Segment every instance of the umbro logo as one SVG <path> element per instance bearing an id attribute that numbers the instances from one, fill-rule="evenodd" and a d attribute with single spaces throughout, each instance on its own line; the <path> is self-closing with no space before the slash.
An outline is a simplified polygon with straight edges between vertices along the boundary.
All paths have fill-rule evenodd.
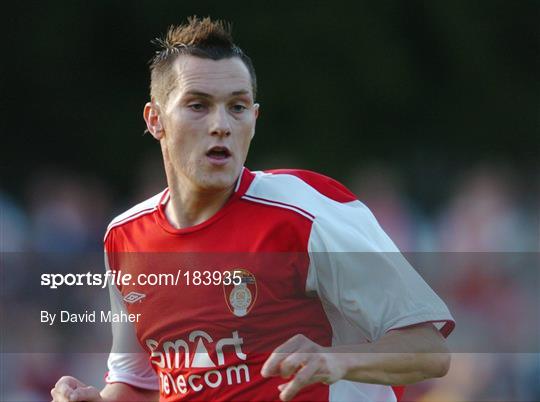
<path id="1" fill-rule="evenodd" d="M 138 301 L 142 301 L 146 296 L 145 294 L 140 293 L 132 291 L 133 292 L 131 292 L 124 296 L 123 300 L 128 303 L 132 304 Z"/>

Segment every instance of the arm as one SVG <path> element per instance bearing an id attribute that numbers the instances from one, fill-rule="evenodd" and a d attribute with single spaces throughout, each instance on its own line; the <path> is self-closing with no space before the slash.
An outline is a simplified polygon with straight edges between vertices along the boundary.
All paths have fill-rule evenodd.
<path id="1" fill-rule="evenodd" d="M 431 378 L 444 376 L 448 371 L 450 364 L 450 355 L 444 339 L 432 324 L 422 324 L 410 328 L 390 331 L 378 341 L 374 343 L 351 346 L 343 346 L 332 348 L 332 352 L 337 353 L 346 373 L 343 379 L 360 382 L 391 385 L 405 385 Z"/>
<path id="2" fill-rule="evenodd" d="M 330 384 L 342 379 L 360 382 L 390 385 L 398 385 L 409 384 L 430 378 L 444 376 L 449 369 L 450 357 L 444 339 L 432 324 L 421 324 L 409 328 L 390 331 L 375 342 L 363 344 L 331 347 L 322 347 L 302 335 L 297 335 L 275 349 L 261 370 L 264 377 L 279 376 L 292 379 L 288 382 L 279 386 L 281 399 L 287 401 L 294 397 L 301 389 L 316 382 Z"/>
<path id="3" fill-rule="evenodd" d="M 142 348 L 137 340 L 135 329 L 131 323 L 118 323 L 112 322 L 113 343 L 107 364 L 109 369 L 106 380 L 108 384 L 100 392 L 97 388 L 90 386 L 71 376 L 64 376 L 57 382 L 51 392 L 54 401 L 58 402 L 77 401 L 87 401 L 91 402 L 104 401 L 156 401 L 160 398 L 157 389 L 158 379 L 151 367 L 148 359 L 148 355 Z M 113 283 L 109 283 L 109 290 L 111 302 L 111 309 L 114 313 L 127 312 L 122 296 L 117 288 Z M 105 258 L 105 267 L 109 270 L 109 260 L 106 253 Z"/>
<path id="4" fill-rule="evenodd" d="M 445 304 L 414 269 L 382 229 L 369 209 L 358 201 L 345 203 L 329 202 L 322 199 L 309 235 L 308 249 L 310 261 L 306 279 L 306 294 L 316 294 L 322 303 L 332 328 L 336 347 L 325 348 L 300 335 L 293 337 L 276 349 L 262 368 L 263 376 L 281 376 L 287 378 L 294 374 L 293 380 L 280 386 L 281 400 L 290 400 L 302 388 L 314 382 L 332 383 L 341 379 L 367 383 L 401 385 L 443 375 L 447 372 L 450 360 L 444 339 L 431 323 L 436 322 L 444 325 L 441 331 L 446 337 L 452 330 L 455 323 Z"/>
<path id="5" fill-rule="evenodd" d="M 107 384 L 100 393 L 103 400 L 107 402 L 120 401 L 140 401 L 157 402 L 159 399 L 159 392 L 155 391 L 138 388 L 122 383 Z"/>
<path id="6" fill-rule="evenodd" d="M 118 402 L 125 401 L 148 402 L 159 401 L 159 392 L 141 389 L 122 383 L 107 384 L 100 393 L 97 388 L 85 384 L 73 377 L 65 376 L 59 380 L 51 391 L 51 395 L 53 398 L 53 402 L 68 402 L 76 401 L 99 402 Z"/>

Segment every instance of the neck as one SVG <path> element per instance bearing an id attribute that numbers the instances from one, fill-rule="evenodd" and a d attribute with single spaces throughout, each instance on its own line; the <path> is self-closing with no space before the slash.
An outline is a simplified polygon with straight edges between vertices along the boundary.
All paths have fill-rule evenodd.
<path id="1" fill-rule="evenodd" d="M 179 183 L 175 183 L 176 185 L 169 185 L 170 199 L 165 208 L 165 213 L 169 221 L 175 228 L 179 229 L 194 226 L 203 222 L 210 218 L 223 207 L 234 191 L 234 186 L 228 188 L 216 190 L 206 190 L 187 185 L 179 185 Z"/>

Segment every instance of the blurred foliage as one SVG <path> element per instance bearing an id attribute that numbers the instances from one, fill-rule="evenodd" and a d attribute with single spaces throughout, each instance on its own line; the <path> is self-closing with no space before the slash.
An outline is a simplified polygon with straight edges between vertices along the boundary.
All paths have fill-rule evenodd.
<path id="1" fill-rule="evenodd" d="M 199 2 L 149 1 L 95 1 L 9 2 L 2 7 L 7 31 L 1 86 L 8 113 L 3 118 L 5 187 L 17 194 L 27 178 L 46 164 L 101 177 L 118 192 L 127 192 L 134 185 L 136 165 L 149 153 L 160 153 L 151 137 L 143 135 L 142 107 L 148 98 L 147 62 L 154 52 L 149 40 L 162 34 L 170 24 L 181 22 L 193 14 L 231 20 L 237 42 L 253 59 L 259 76 L 261 115 L 248 166 L 254 168 L 269 168 L 272 160 L 290 161 L 290 165 L 321 171 L 344 181 L 357 166 L 376 161 L 398 168 L 411 189 L 428 200 L 434 197 L 458 171 L 480 160 L 495 160 L 515 167 L 532 180 L 538 162 L 540 89 L 539 2 L 523 0 L 449 1 L 294 1 Z"/>

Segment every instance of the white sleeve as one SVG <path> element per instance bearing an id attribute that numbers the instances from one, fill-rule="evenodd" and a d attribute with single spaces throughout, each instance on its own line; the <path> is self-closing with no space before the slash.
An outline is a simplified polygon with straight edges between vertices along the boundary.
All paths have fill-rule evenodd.
<path id="1" fill-rule="evenodd" d="M 443 302 L 412 267 L 379 225 L 373 215 L 365 205 L 357 200 L 346 204 L 334 202 L 328 206 L 328 210 L 315 218 L 311 231 L 309 243 L 310 263 L 306 285 L 306 291 L 316 291 L 324 306 L 329 304 L 331 311 L 337 311 L 348 324 L 358 329 L 364 337 L 370 341 L 375 341 L 390 330 L 426 322 L 434 322 L 443 335 L 447 336 L 454 326 L 454 321 L 447 307 Z"/>
<path id="2" fill-rule="evenodd" d="M 144 351 L 137 339 L 135 329 L 132 323 L 128 322 L 122 323 L 112 322 L 112 331 L 113 339 L 111 351 L 108 358 L 108 372 L 105 378 L 106 383 L 112 383 L 119 382 L 128 384 L 139 388 L 151 390 L 159 390 L 159 383 L 158 378 L 151 366 L 149 357 L 149 353 Z M 111 310 L 112 314 L 123 312 L 127 314 L 127 311 L 122 296 L 116 285 L 109 283 L 109 290 L 111 302 Z M 109 269 L 107 255 L 105 258 L 105 264 L 108 271 Z"/>

